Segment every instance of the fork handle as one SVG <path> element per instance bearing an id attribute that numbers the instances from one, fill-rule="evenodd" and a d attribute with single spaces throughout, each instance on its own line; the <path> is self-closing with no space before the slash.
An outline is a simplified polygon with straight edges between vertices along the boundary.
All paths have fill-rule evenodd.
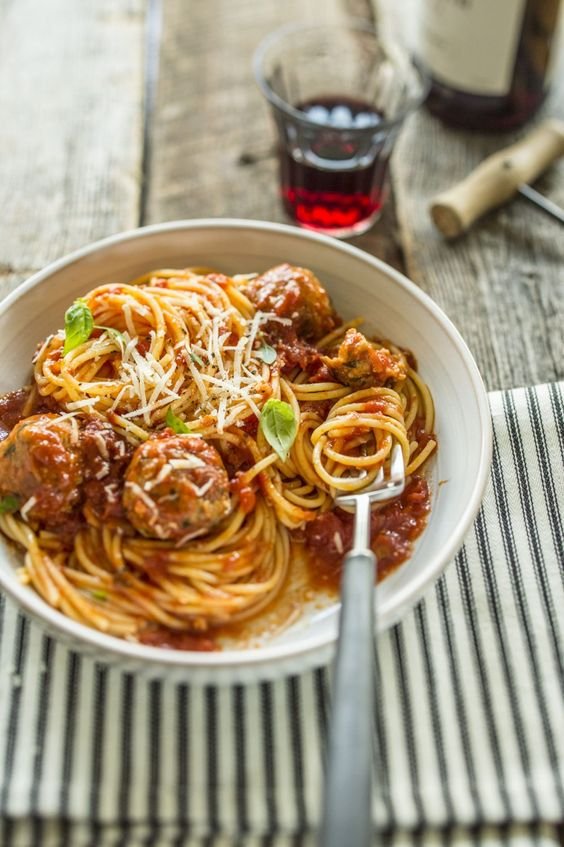
<path id="1" fill-rule="evenodd" d="M 374 590 L 376 559 L 370 549 L 349 553 L 345 559 L 341 590 L 342 600 L 333 688 L 328 758 L 319 847 L 343 847 L 349 845 L 356 847 L 368 847 L 372 844 L 373 832 L 371 808 L 372 758 L 372 728 L 374 695 L 373 676 Z"/>

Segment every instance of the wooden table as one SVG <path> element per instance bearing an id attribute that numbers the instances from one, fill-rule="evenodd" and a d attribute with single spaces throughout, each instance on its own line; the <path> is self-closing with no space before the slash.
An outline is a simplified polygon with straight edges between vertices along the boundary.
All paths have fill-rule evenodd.
<path id="1" fill-rule="evenodd" d="M 285 219 L 277 197 L 276 161 L 269 114 L 253 80 L 250 62 L 252 51 L 264 34 L 289 19 L 318 19 L 320 7 L 326 20 L 349 12 L 369 19 L 375 14 L 369 0 L 260 0 L 98 0 L 89 4 L 68 0 L 0 0 L 0 295 L 5 295 L 29 274 L 71 250 L 106 235 L 148 223 L 183 218 L 227 216 L 281 221 Z M 450 131 L 423 111 L 411 119 L 400 140 L 393 164 L 394 198 L 373 230 L 353 243 L 402 269 L 438 302 L 457 325 L 474 353 L 489 390 L 553 380 L 564 377 L 564 286 L 562 280 L 564 233 L 561 226 L 520 199 L 491 216 L 460 241 L 447 245 L 433 229 L 426 209 L 431 195 L 466 174 L 481 158 L 512 139 Z M 541 189 L 564 206 L 564 165 L 563 161 L 542 179 Z M 563 87 L 552 95 L 543 112 L 564 117 Z"/>
<path id="2" fill-rule="evenodd" d="M 270 116 L 252 77 L 251 54 L 263 35 L 289 19 L 332 19 L 348 12 L 371 20 L 374 13 L 371 0 L 39 0 L 0 0 L 0 299 L 36 270 L 74 249 L 107 235 L 146 224 L 183 218 L 232 217 L 285 221 L 277 195 L 276 161 Z M 564 229 L 520 199 L 480 223 L 465 238 L 448 245 L 435 233 L 426 210 L 432 195 L 458 180 L 484 157 L 514 137 L 471 135 L 447 129 L 422 110 L 406 125 L 392 163 L 393 197 L 375 228 L 352 243 L 399 268 L 436 300 L 459 328 L 476 359 L 489 390 L 564 379 Z M 564 159 L 541 180 L 540 189 L 564 207 Z M 560 87 L 552 95 L 543 112 L 564 118 L 564 74 L 560 74 Z M 402 13 L 413 0 L 385 0 Z"/>

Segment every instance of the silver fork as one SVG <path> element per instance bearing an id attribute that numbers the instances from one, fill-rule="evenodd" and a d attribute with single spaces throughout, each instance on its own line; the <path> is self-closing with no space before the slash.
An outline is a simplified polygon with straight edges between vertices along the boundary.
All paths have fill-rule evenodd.
<path id="1" fill-rule="evenodd" d="M 386 478 L 382 470 L 370 486 L 362 491 L 337 496 L 334 504 L 355 512 L 353 547 L 345 558 L 341 586 L 341 607 L 333 689 L 327 766 L 319 846 L 324 847 L 370 847 L 373 837 L 371 805 L 372 787 L 372 727 L 374 715 L 374 588 L 377 560 L 370 547 L 370 511 L 372 505 L 400 495 L 405 488 L 405 470 L 401 448 L 397 443 L 392 450 L 389 474 Z"/>

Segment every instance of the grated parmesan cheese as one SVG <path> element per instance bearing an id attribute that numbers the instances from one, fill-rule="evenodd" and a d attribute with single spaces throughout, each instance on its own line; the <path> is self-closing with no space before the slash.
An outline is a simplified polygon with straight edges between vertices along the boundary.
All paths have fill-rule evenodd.
<path id="1" fill-rule="evenodd" d="M 92 411 L 95 407 L 98 402 L 96 398 L 86 398 L 81 400 L 66 402 L 66 408 L 72 411 L 88 408 Z"/>
<path id="2" fill-rule="evenodd" d="M 41 346 L 34 355 L 32 359 L 32 364 L 34 364 L 40 359 L 41 359 L 46 350 L 54 336 L 52 334 L 47 336 L 47 337 Z"/>
<path id="3" fill-rule="evenodd" d="M 23 520 L 27 522 L 27 517 L 30 510 L 35 506 L 37 502 L 37 498 L 35 496 L 31 496 L 24 504 L 20 509 L 20 513 Z"/>
<path id="4" fill-rule="evenodd" d="M 177 369 L 176 361 L 172 355 L 170 365 L 166 371 L 150 350 L 142 357 L 135 345 L 129 342 L 121 359 L 120 375 L 123 380 L 128 383 L 130 399 L 137 399 L 140 407 L 123 415 L 125 419 L 133 417 L 143 417 L 145 424 L 151 425 L 151 413 L 166 405 L 171 401 L 180 397 L 178 391 L 183 383 L 183 377 L 175 381 L 175 390 L 171 390 L 169 385 Z M 121 390 L 111 408 L 115 409 L 122 395 Z M 156 334 L 151 330 L 152 344 L 155 340 Z"/>
<path id="5" fill-rule="evenodd" d="M 170 404 L 171 399 L 180 399 L 179 394 L 171 397 L 168 396 L 158 401 L 122 415 L 121 417 L 126 420 L 129 419 L 142 416 L 146 417 L 146 421 L 149 425 L 150 421 L 147 417 L 151 412 Z"/>
<path id="6" fill-rule="evenodd" d="M 190 470 L 198 468 L 205 467 L 205 462 L 196 456 L 189 455 L 181 459 L 170 459 L 169 462 L 170 466 L 175 470 L 181 470 L 188 469 Z"/>
<path id="7" fill-rule="evenodd" d="M 145 305 L 143 305 L 135 301 L 130 304 L 131 309 L 141 316 L 144 317 L 150 316 L 151 310 Z"/>
<path id="8" fill-rule="evenodd" d="M 132 314 L 132 304 L 126 301 L 122 305 L 122 313 L 123 313 L 127 330 L 131 336 L 135 336 L 136 332 Z"/>
<path id="9" fill-rule="evenodd" d="M 212 486 L 213 484 L 213 478 L 211 478 L 205 483 L 201 487 L 193 486 L 193 487 L 198 497 L 203 497 Z"/>
<path id="10" fill-rule="evenodd" d="M 154 487 L 162 482 L 169 476 L 173 469 L 172 465 L 170 463 L 166 463 L 160 470 L 156 478 L 145 483 L 144 486 L 144 491 L 150 491 Z"/>
<path id="11" fill-rule="evenodd" d="M 206 529 L 199 529 L 187 533 L 187 534 L 178 540 L 175 545 L 176 548 L 180 548 L 189 541 L 194 539 L 206 533 Z"/>
<path id="12" fill-rule="evenodd" d="M 127 481 L 125 484 L 125 486 L 130 488 L 136 496 L 138 496 L 153 513 L 157 511 L 156 505 L 152 498 L 135 482 Z"/>
<path id="13" fill-rule="evenodd" d="M 337 530 L 334 534 L 333 538 L 336 550 L 341 555 L 344 551 L 343 542 L 340 534 Z"/>
<path id="14" fill-rule="evenodd" d="M 105 441 L 102 434 L 98 432 L 94 434 L 94 439 L 98 448 L 99 452 L 103 459 L 107 461 L 109 460 L 109 455 L 106 442 Z"/>
<path id="15" fill-rule="evenodd" d="M 291 326 L 291 318 L 281 318 L 273 312 L 256 311 L 251 318 L 244 318 L 232 304 L 225 307 L 223 299 L 205 299 L 199 289 L 192 295 L 182 291 L 182 298 L 171 291 L 165 321 L 177 330 L 186 328 L 185 338 L 180 333 L 171 338 L 163 328 L 149 331 L 149 350 L 137 349 L 139 342 L 135 322 L 141 316 L 150 320 L 151 310 L 145 305 L 125 301 L 122 306 L 125 328 L 120 338 L 116 380 L 112 380 L 111 397 L 103 394 L 69 402 L 65 405 L 69 411 L 107 409 L 119 416 L 120 431 L 129 439 L 142 440 L 146 429 L 162 423 L 164 415 L 160 410 L 176 401 L 180 401 L 178 408 L 191 418 L 198 415 L 214 415 L 217 431 L 221 433 L 234 424 L 242 412 L 241 403 L 258 418 L 265 396 L 265 381 L 268 377 L 268 367 L 257 359 L 255 350 L 262 326 L 269 321 Z M 88 386 L 89 391 L 99 391 L 104 383 L 93 383 Z M 101 457 L 106 458 L 104 450 L 98 441 Z M 187 295 L 191 297 L 189 304 L 185 301 Z"/>
<path id="16" fill-rule="evenodd" d="M 78 424 L 76 419 L 73 415 L 70 419 L 71 431 L 71 443 L 76 446 L 79 442 L 79 431 Z"/>
<path id="17" fill-rule="evenodd" d="M 224 431 L 227 402 L 227 397 L 224 396 L 220 398 L 217 414 L 217 430 L 221 435 Z"/>
<path id="18" fill-rule="evenodd" d="M 104 493 L 108 502 L 115 502 L 118 498 L 118 487 L 117 483 L 113 482 L 105 485 L 104 488 Z M 118 533 L 122 529 L 118 527 Z"/>
<path id="19" fill-rule="evenodd" d="M 71 419 L 75 417 L 79 413 L 75 411 L 76 412 L 67 412 L 63 414 L 59 415 L 55 418 L 48 421 L 43 425 L 45 429 L 46 428 L 59 423 L 67 419 Z"/>
<path id="20" fill-rule="evenodd" d="M 69 420 L 71 428 L 71 443 L 76 445 L 79 441 L 79 432 L 78 423 L 75 419 L 78 412 L 69 412 L 59 415 L 55 418 L 48 421 L 43 424 L 44 429 L 53 426 L 58 426 L 63 420 Z"/>

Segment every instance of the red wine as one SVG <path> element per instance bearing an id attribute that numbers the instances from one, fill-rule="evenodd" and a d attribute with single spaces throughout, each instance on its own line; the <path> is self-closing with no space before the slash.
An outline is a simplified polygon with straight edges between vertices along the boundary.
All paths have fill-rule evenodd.
<path id="1" fill-rule="evenodd" d="M 521 125 L 535 113 L 545 98 L 550 80 L 550 69 L 561 0 L 438 0 L 425 0 L 423 17 L 422 42 L 420 46 L 421 58 L 432 76 L 432 87 L 426 104 L 430 111 L 448 124 L 479 130 L 506 130 Z"/>
<path id="2" fill-rule="evenodd" d="M 281 191 L 284 206 L 289 215 L 303 226 L 336 234 L 362 232 L 374 221 L 386 199 L 387 189 L 387 166 L 390 151 L 383 138 L 374 143 L 375 130 L 384 117 L 367 103 L 341 96 L 326 96 L 300 103 L 295 107 L 305 113 L 309 119 L 319 122 L 319 128 L 308 126 L 307 144 L 289 149 L 285 147 L 280 149 Z M 356 129 L 367 129 L 364 134 L 355 133 Z"/>

